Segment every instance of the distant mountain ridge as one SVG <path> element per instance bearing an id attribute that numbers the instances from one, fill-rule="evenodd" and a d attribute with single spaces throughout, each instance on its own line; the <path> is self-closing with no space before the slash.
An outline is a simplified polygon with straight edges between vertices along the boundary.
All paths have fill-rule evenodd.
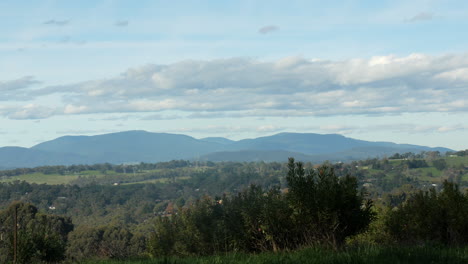
<path id="1" fill-rule="evenodd" d="M 270 136 L 235 141 L 220 137 L 213 137 L 198 139 L 183 134 L 155 133 L 137 130 L 91 136 L 65 136 L 38 144 L 30 148 L 8 147 L 0 148 L 0 168 L 31 167 L 49 165 L 91 164 L 107 162 L 117 164 L 129 162 L 159 162 L 177 159 L 194 160 L 227 161 L 277 161 L 284 162 L 289 157 L 293 156 L 299 160 L 316 162 L 331 161 L 346 161 L 391 155 L 395 153 L 430 151 L 452 151 L 447 148 L 434 148 L 422 146 L 384 142 L 373 142 L 354 139 L 335 134 L 291 133 L 281 133 Z"/>

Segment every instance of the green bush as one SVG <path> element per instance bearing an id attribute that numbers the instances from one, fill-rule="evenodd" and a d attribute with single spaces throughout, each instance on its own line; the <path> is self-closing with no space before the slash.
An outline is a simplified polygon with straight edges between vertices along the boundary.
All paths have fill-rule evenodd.
<path id="1" fill-rule="evenodd" d="M 457 245 L 466 245 L 468 242 L 468 193 L 464 194 L 460 192 L 456 184 L 445 181 L 441 192 L 438 194 L 434 188 L 429 191 L 420 191 L 406 202 L 389 212 L 386 222 L 386 226 L 395 241 L 411 244 L 418 244 L 430 242 Z"/>
<path id="2" fill-rule="evenodd" d="M 81 226 L 69 234 L 69 245 L 67 251 L 68 259 L 76 261 L 95 258 L 102 259 L 124 259 L 133 256 L 139 256 L 145 249 L 144 244 L 145 246 L 144 238 L 135 235 L 126 227 L 114 225 L 108 225 L 110 226 L 94 227 Z"/>
<path id="3" fill-rule="evenodd" d="M 261 187 L 253 185 L 234 196 L 226 196 L 214 199 L 207 197 L 196 202 L 190 207 L 175 214 L 158 217 L 148 244 L 149 250 L 153 256 L 187 255 L 209 255 L 224 252 L 249 252 L 276 251 L 288 249 L 295 249 L 312 244 L 319 244 L 337 247 L 343 244 L 346 238 L 361 232 L 368 226 L 374 215 L 371 202 L 364 199 L 364 193 L 357 190 L 357 178 L 346 176 L 338 179 L 332 168 L 323 166 L 316 170 L 305 171 L 302 164 L 290 159 L 287 180 L 289 187 L 286 196 L 278 187 L 265 191 Z"/>
<path id="4" fill-rule="evenodd" d="M 50 262 L 57 262 L 65 259 L 65 253 L 68 233 L 73 230 L 73 225 L 70 218 L 52 215 L 38 213 L 37 208 L 30 204 L 18 202 L 10 205 L 8 209 L 0 212 L 0 263 L 6 263 L 13 260 L 14 256 L 14 242 L 15 210 L 17 217 L 17 263 Z"/>

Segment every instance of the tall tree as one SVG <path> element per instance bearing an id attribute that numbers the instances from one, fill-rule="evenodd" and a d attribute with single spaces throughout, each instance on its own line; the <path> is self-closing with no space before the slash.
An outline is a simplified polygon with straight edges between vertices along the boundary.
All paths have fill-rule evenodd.
<path id="1" fill-rule="evenodd" d="M 13 260 L 16 250 L 16 257 L 17 263 L 48 262 L 57 262 L 64 259 L 68 233 L 73 230 L 73 225 L 70 218 L 59 216 L 38 213 L 37 208 L 30 204 L 17 202 L 10 205 L 8 209 L 0 212 L 0 253 L 0 262 L 5 263 Z M 17 230 L 15 231 L 15 225 Z"/>
<path id="2" fill-rule="evenodd" d="M 373 203 L 365 198 L 364 190 L 358 191 L 357 179 L 348 175 L 340 178 L 336 176 L 332 167 L 326 166 L 322 166 L 316 169 L 305 170 L 301 162 L 295 162 L 293 158 L 290 158 L 288 163 L 289 169 L 287 180 L 289 188 L 287 195 L 290 204 L 294 211 L 292 215 L 298 229 L 296 232 L 301 233 L 302 243 L 327 243 L 335 247 L 341 245 L 346 237 L 356 234 L 364 230 L 369 224 L 373 218 L 374 214 L 371 209 Z"/>

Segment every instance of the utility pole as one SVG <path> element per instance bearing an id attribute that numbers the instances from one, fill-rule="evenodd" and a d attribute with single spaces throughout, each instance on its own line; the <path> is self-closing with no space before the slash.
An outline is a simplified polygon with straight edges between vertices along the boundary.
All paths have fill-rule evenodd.
<path id="1" fill-rule="evenodd" d="M 14 220 L 14 256 L 13 263 L 16 264 L 17 262 L 17 229 L 18 228 L 17 213 L 18 205 L 15 205 Z"/>

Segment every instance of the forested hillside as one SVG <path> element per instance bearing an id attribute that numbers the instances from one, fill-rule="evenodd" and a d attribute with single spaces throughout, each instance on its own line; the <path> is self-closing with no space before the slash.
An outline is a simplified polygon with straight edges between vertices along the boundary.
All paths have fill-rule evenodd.
<path id="1" fill-rule="evenodd" d="M 287 163 L 194 162 L 180 161 L 126 165 L 98 164 L 94 165 L 48 166 L 0 171 L 0 207 L 4 209 L 0 214 L 2 240 L 0 246 L 3 262 L 13 259 L 12 223 L 15 210 L 19 222 L 18 239 L 22 264 L 33 260 L 51 262 L 62 260 L 75 261 L 89 259 L 124 259 L 137 256 L 144 257 L 207 255 L 234 252 L 274 252 L 316 246 L 342 249 L 350 246 L 375 245 L 385 246 L 435 244 L 466 247 L 468 234 L 468 158 L 466 151 L 444 154 L 433 152 L 396 154 L 384 159 L 371 159 L 346 163 L 305 164 L 291 160 Z"/>

